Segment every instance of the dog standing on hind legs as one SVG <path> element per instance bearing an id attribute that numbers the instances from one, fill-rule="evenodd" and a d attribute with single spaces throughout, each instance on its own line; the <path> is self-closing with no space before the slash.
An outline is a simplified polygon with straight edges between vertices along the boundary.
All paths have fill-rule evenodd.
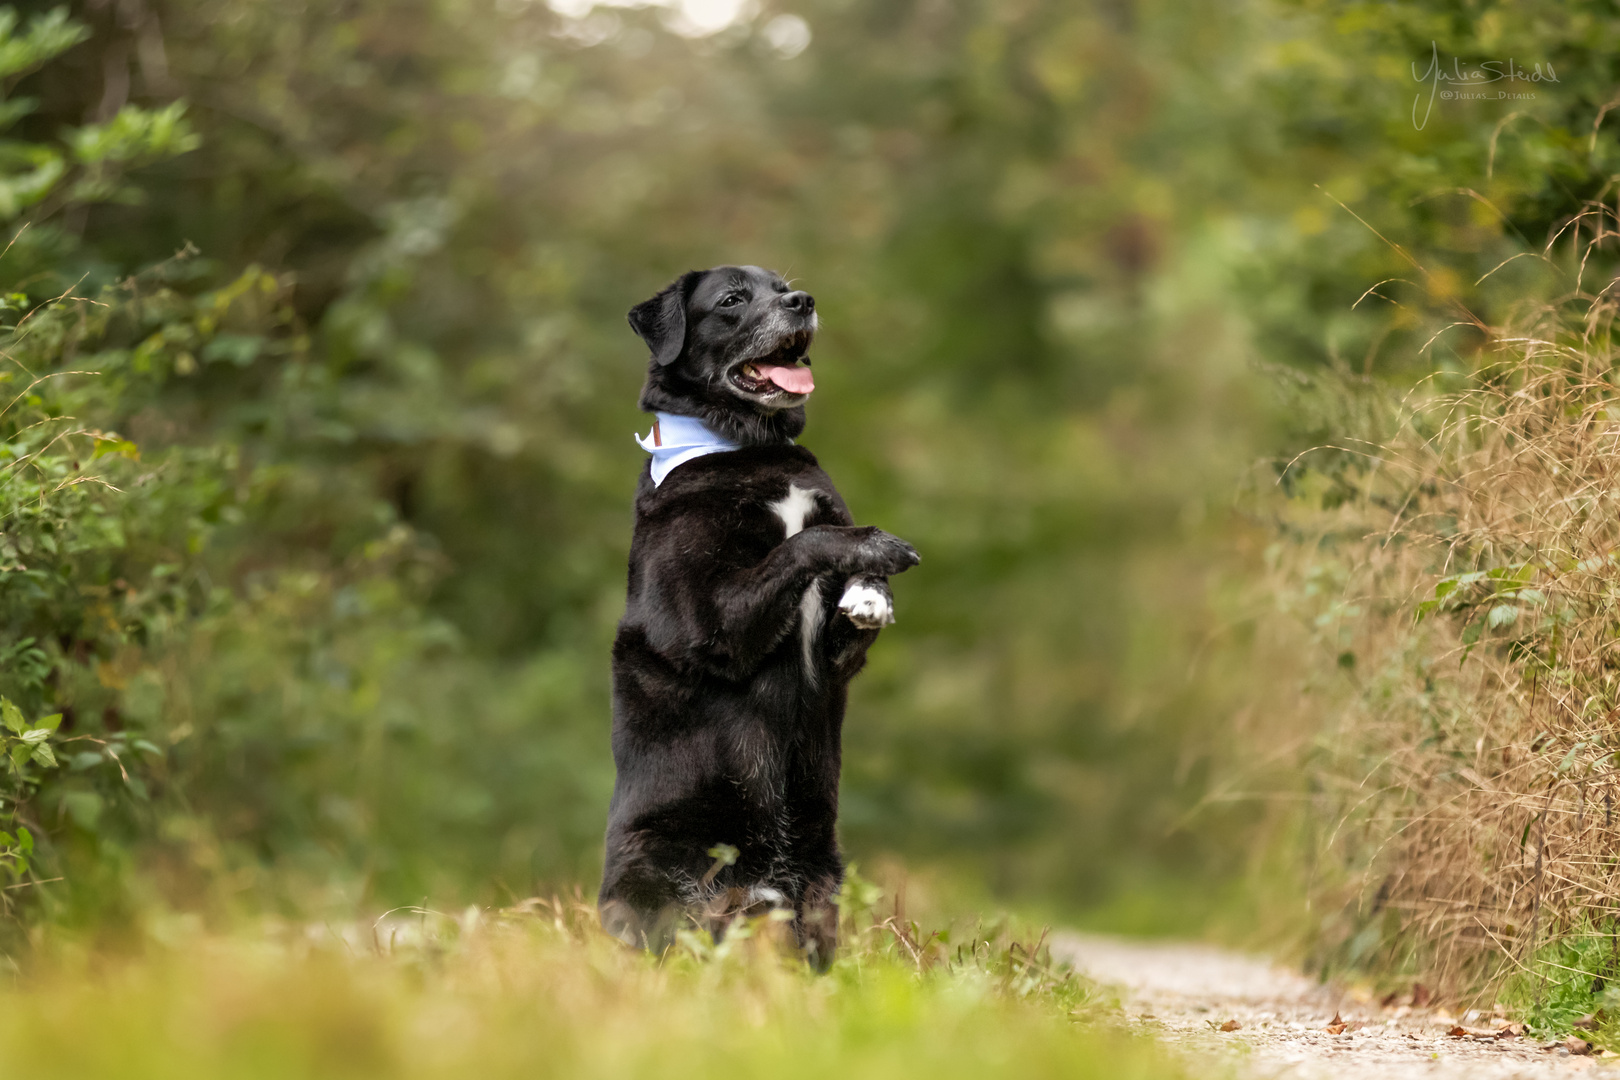
<path id="1" fill-rule="evenodd" d="M 814 388 L 807 352 L 818 324 L 813 297 L 758 266 L 726 266 L 688 273 L 628 313 L 631 326 L 652 351 L 639 407 L 657 416 L 649 436 L 637 440 L 652 455 L 637 485 L 626 610 L 613 645 L 613 750 L 616 770 L 599 907 L 605 929 L 629 943 L 660 951 L 683 918 L 719 933 L 734 915 L 789 909 L 796 939 L 811 964 L 823 969 L 831 962 L 837 935 L 836 899 L 844 873 L 835 830 L 846 690 L 882 626 L 894 621 L 888 579 L 920 561 L 912 545 L 874 527 L 858 525 L 813 454 L 793 442 L 805 427 L 805 402 Z M 736 849 L 729 865 L 709 852 Z"/>

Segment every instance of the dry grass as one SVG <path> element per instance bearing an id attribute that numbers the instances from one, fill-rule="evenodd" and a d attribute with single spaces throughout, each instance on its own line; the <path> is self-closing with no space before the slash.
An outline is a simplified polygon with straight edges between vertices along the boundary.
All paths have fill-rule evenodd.
<path id="1" fill-rule="evenodd" d="M 1453 995 L 1491 995 L 1513 981 L 1538 996 L 1541 982 L 1614 975 L 1620 967 L 1620 938 L 1580 954 L 1591 972 L 1572 972 L 1559 943 L 1611 934 L 1620 924 L 1620 474 L 1620 371 L 1613 333 L 1617 304 L 1605 290 L 1540 312 L 1519 332 L 1494 334 L 1483 366 L 1451 393 L 1430 384 L 1392 404 L 1386 418 L 1395 434 L 1376 445 L 1356 446 L 1300 481 L 1315 509 L 1303 514 L 1296 499 L 1288 526 L 1301 541 L 1274 549 L 1283 606 L 1308 617 L 1316 649 L 1299 703 L 1312 737 L 1303 747 L 1319 829 L 1313 875 L 1318 909 L 1348 913 L 1328 922 L 1321 953 L 1327 961 L 1387 974 L 1408 973 Z"/>

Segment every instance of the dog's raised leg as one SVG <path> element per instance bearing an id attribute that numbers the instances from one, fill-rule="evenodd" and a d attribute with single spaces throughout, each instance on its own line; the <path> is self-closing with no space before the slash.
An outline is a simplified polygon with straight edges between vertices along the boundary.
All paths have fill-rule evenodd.
<path id="1" fill-rule="evenodd" d="M 800 604 L 811 583 L 822 574 L 853 574 L 881 579 L 916 565 L 919 557 L 909 543 L 873 527 L 816 525 L 804 529 L 777 546 L 757 565 L 716 580 L 688 569 L 679 579 L 695 583 L 687 589 L 674 590 L 673 603 L 697 614 L 694 621 L 710 630 L 704 641 L 720 671 L 733 679 L 752 671 L 764 656 L 799 622 Z"/>

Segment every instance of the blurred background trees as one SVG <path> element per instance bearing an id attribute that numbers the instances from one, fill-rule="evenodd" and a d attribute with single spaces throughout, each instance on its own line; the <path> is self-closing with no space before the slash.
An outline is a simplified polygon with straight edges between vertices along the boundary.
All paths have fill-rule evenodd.
<path id="1" fill-rule="evenodd" d="M 1487 326 L 1560 288 L 1527 260 L 1590 199 L 1609 197 L 1620 21 L 1605 4 L 1288 2 L 1205 4 L 819 0 L 626 6 L 520 0 L 88 0 L 59 12 L 26 4 L 0 29 L 7 129 L 0 207 L 14 239 L 0 263 L 10 334 L 6 547 L 0 687 L 29 725 L 59 711 L 54 766 L 18 765 L 3 807 L 40 847 L 23 875 L 68 879 L 27 893 L 72 911 L 206 895 L 342 908 L 447 896 L 492 902 L 594 880 L 609 789 L 607 649 L 622 602 L 644 355 L 623 313 L 684 269 L 729 261 L 767 264 L 812 290 L 824 315 L 807 443 L 837 478 L 856 515 L 914 541 L 926 563 L 896 583 L 900 613 L 857 685 L 846 735 L 843 836 L 857 860 L 895 858 L 966 890 L 1115 922 L 1194 918 L 1250 863 L 1273 814 L 1232 794 L 1255 777 L 1257 671 L 1246 648 L 1253 614 L 1240 585 L 1275 531 L 1242 486 L 1297 482 L 1279 463 L 1357 428 L 1344 387 L 1470 370 Z M 1557 80 L 1505 84 L 1526 99 L 1428 102 L 1430 59 L 1541 65 Z M 1308 499 L 1335 497 L 1331 454 L 1316 457 Z"/>

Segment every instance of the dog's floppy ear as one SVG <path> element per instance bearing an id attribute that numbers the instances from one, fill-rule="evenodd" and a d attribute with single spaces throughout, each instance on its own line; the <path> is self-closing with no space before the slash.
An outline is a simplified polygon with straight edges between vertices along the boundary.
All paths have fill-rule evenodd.
<path id="1" fill-rule="evenodd" d="M 686 307 L 704 271 L 689 271 L 652 298 L 633 307 L 628 314 L 629 325 L 646 342 L 659 366 L 668 366 L 679 357 L 684 347 L 686 334 Z"/>

